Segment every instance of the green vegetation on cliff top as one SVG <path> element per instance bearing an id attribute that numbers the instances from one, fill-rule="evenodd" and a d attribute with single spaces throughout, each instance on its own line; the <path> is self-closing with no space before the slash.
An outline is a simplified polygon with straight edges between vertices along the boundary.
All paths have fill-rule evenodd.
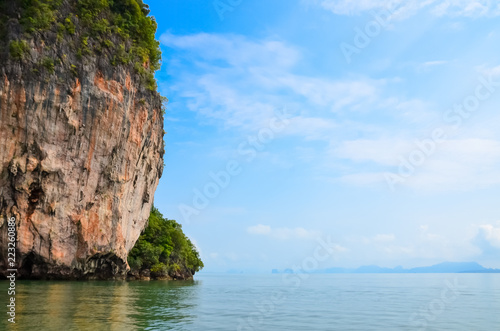
<path id="1" fill-rule="evenodd" d="M 148 89 L 156 91 L 156 83 L 153 76 L 155 71 L 159 69 L 161 58 L 159 43 L 155 38 L 155 34 L 157 26 L 155 19 L 149 15 L 149 7 L 140 0 L 0 0 L 0 48 L 8 48 L 11 60 L 29 60 L 30 54 L 29 41 L 34 39 L 47 41 L 50 47 L 57 47 L 48 40 L 52 36 L 57 36 L 56 43 L 69 44 L 71 50 L 81 59 L 95 55 L 101 57 L 107 57 L 111 65 L 131 65 L 142 78 Z M 17 33 L 20 27 L 22 34 Z M 5 45 L 6 40 L 9 44 Z"/>
<path id="2" fill-rule="evenodd" d="M 174 220 L 166 219 L 154 206 L 150 214 L 148 225 L 145 229 L 129 254 L 128 261 L 132 271 L 150 270 L 152 277 L 163 277 L 168 276 L 174 278 L 184 278 L 189 277 L 203 268 L 203 264 L 195 247 L 189 239 L 183 233 L 181 225 Z"/>

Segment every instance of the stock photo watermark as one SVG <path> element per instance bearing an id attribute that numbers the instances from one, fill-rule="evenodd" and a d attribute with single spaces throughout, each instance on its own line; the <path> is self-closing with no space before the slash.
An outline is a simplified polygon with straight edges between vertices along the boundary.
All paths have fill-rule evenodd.
<path id="1" fill-rule="evenodd" d="M 449 280 L 446 280 L 444 286 L 439 295 L 427 304 L 420 308 L 418 312 L 412 314 L 409 319 L 410 325 L 420 331 L 423 331 L 427 329 L 429 323 L 434 321 L 442 314 L 443 314 L 450 305 L 457 300 L 463 290 L 468 288 L 464 285 L 459 284 L 458 277 L 455 277 L 453 283 Z"/>
<path id="2" fill-rule="evenodd" d="M 15 323 L 16 313 L 16 296 L 16 276 L 17 272 L 16 265 L 16 224 L 16 220 L 13 216 L 7 221 L 8 229 L 8 244 L 7 253 L 8 257 L 7 266 L 8 266 L 7 273 L 8 273 L 7 278 L 9 282 L 9 286 L 7 292 L 9 300 L 7 305 L 7 309 L 8 321 L 11 323 Z"/>
<path id="3" fill-rule="evenodd" d="M 287 113 L 286 107 L 280 111 L 276 110 L 274 117 L 269 120 L 268 126 L 259 130 L 255 135 L 249 136 L 237 146 L 237 152 L 238 156 L 244 158 L 244 162 L 233 159 L 227 161 L 224 168 L 214 172 L 214 171 L 209 172 L 210 180 L 204 184 L 202 188 L 194 188 L 192 200 L 191 204 L 181 204 L 177 207 L 182 216 L 185 223 L 189 224 L 193 216 L 199 215 L 201 211 L 207 208 L 212 200 L 218 197 L 223 190 L 227 189 L 230 184 L 232 179 L 243 172 L 243 162 L 249 163 L 253 161 L 260 151 L 261 153 L 269 143 L 275 139 L 277 134 L 283 131 L 290 122 L 291 115 Z"/>
<path id="4" fill-rule="evenodd" d="M 448 139 L 450 132 L 446 131 L 445 127 L 438 127 L 431 131 L 430 137 L 416 141 L 414 149 L 408 153 L 408 155 L 399 157 L 399 164 L 396 172 L 387 172 L 383 175 L 391 191 L 396 191 L 396 185 L 404 183 L 410 177 L 437 151 L 439 146 Z M 500 85 L 500 81 L 494 81 L 492 75 L 487 78 L 481 75 L 478 79 L 480 83 L 475 87 L 474 92 L 464 98 L 460 103 L 456 104 L 450 109 L 443 114 L 443 119 L 447 126 L 451 126 L 454 130 L 459 130 L 465 119 L 469 119 L 480 107 L 481 103 L 489 99 L 497 90 Z"/>
<path id="5" fill-rule="evenodd" d="M 219 17 L 220 20 L 223 21 L 225 17 L 226 12 L 231 12 L 235 10 L 235 8 L 239 6 L 243 1 L 244 0 L 214 0 L 212 4 Z"/>
<path id="6" fill-rule="evenodd" d="M 334 257 L 337 251 L 334 247 L 338 246 L 332 240 L 330 236 L 317 239 L 317 244 L 312 254 L 303 259 L 299 265 L 292 265 L 293 273 L 284 273 L 281 280 L 287 289 L 275 290 L 270 296 L 255 303 L 255 310 L 247 315 L 247 317 L 238 319 L 237 331 L 251 331 L 258 330 L 260 326 L 264 323 L 265 318 L 268 318 L 276 310 L 277 306 L 284 304 L 296 290 L 300 288 L 303 282 L 309 278 L 311 273 L 319 269 L 320 264 Z"/>

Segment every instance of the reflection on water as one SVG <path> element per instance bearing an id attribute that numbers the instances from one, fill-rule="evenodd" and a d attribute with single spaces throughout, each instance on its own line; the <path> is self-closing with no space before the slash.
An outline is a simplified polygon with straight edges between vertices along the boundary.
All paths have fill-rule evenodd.
<path id="1" fill-rule="evenodd" d="M 9 323 L 6 318 L 0 319 L 0 330 L 25 330 L 29 329 L 48 330 L 130 330 L 145 329 L 158 330 L 169 329 L 176 324 L 189 325 L 195 319 L 192 315 L 197 301 L 197 288 L 201 282 L 192 280 L 171 282 L 165 281 L 143 282 L 54 282 L 32 281 L 17 281 L 16 296 L 16 324 Z M 2 286 L 0 297 L 2 304 L 8 301 L 6 286 Z M 7 281 L 0 284 L 7 285 Z"/>
<path id="2" fill-rule="evenodd" d="M 455 331 L 483 331 L 500 330 L 500 274 L 352 274 L 310 275 L 299 282 L 292 281 L 303 275 L 253 275 L 197 274 L 197 281 L 106 282 L 65 282 L 17 281 L 16 306 L 17 316 L 15 325 L 8 323 L 6 311 L 8 282 L 0 282 L 0 306 L 4 307 L 0 319 L 0 330 L 60 331 L 73 330 L 178 330 L 201 331 L 312 330 L 316 331 L 349 330 L 398 331 L 402 330 Z"/>

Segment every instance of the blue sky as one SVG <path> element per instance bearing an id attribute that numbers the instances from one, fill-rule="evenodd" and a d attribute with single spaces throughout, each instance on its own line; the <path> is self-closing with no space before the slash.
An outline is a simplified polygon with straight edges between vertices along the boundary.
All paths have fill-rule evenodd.
<path id="1" fill-rule="evenodd" d="M 476 261 L 488 267 L 500 267 L 500 134 L 498 129 L 500 97 L 500 33 L 499 26 L 500 6 L 484 0 L 370 1 L 327 0 L 275 1 L 252 0 L 190 1 L 147 1 L 158 23 L 157 36 L 162 43 L 163 65 L 157 76 L 161 93 L 169 98 L 165 120 L 166 140 L 165 169 L 155 196 L 155 203 L 166 217 L 178 220 L 200 250 L 207 272 L 234 270 L 253 271 L 292 268 L 311 256 L 321 240 L 331 247 L 331 256 L 316 267 L 353 267 L 369 264 L 410 267 L 448 261 Z"/>

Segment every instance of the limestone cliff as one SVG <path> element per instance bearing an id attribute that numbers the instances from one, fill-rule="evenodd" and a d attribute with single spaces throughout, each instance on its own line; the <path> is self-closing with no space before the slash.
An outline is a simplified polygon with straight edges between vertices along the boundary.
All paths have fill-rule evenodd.
<path id="1" fill-rule="evenodd" d="M 137 44 L 132 33 L 120 35 L 111 29 L 97 35 L 83 17 L 82 1 L 33 1 L 33 3 L 48 3 L 52 17 L 44 26 L 31 25 L 26 19 L 30 8 L 21 8 L 13 1 L 0 0 L 3 13 L 0 46 L 0 272 L 7 270 L 7 219 L 15 216 L 17 229 L 17 269 L 24 278 L 93 279 L 123 278 L 126 274 L 127 256 L 146 224 L 153 200 L 153 196 L 163 169 L 163 127 L 162 100 L 145 73 L 154 72 L 146 54 L 138 61 L 133 57 Z M 107 24 L 112 25 L 112 7 L 107 7 L 92 14 L 87 20 L 106 20 Z M 113 62 L 120 50 L 132 55 L 118 63 Z M 80 15 L 72 13 L 78 10 Z"/>

